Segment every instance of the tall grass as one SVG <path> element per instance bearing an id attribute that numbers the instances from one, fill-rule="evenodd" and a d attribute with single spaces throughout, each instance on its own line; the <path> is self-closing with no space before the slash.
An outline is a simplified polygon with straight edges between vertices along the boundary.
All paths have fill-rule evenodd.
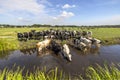
<path id="1" fill-rule="evenodd" d="M 50 71 L 49 73 L 45 73 L 45 71 L 36 70 L 34 73 L 31 73 L 27 72 L 27 73 L 23 75 L 23 69 L 20 69 L 20 67 L 18 67 L 17 70 L 13 71 L 15 70 L 9 70 L 6 68 L 2 71 L 0 71 L 0 80 L 61 80 L 65 79 L 69 80 L 72 78 L 68 75 L 63 75 L 63 72 L 61 72 L 58 76 L 58 68 L 54 68 L 56 69 Z"/>
<path id="2" fill-rule="evenodd" d="M 104 65 L 104 68 L 102 68 L 102 67 L 98 65 L 98 67 L 96 68 L 90 67 L 92 66 L 88 67 L 87 72 L 86 74 L 89 79 L 94 80 L 119 80 L 120 78 L 120 71 L 117 67 L 113 66 L 110 66 Z M 120 66 L 119 65 L 119 67 L 120 67 Z"/>
<path id="3" fill-rule="evenodd" d="M 117 67 L 113 66 L 106 66 L 106 64 L 104 68 L 98 65 L 98 67 L 96 68 L 91 67 L 91 66 L 87 68 L 86 73 L 86 78 L 82 78 L 84 77 L 78 75 L 77 77 L 73 76 L 73 77 L 69 75 L 62 72 L 63 71 L 59 72 L 58 73 L 58 68 L 53 69 L 46 73 L 43 69 L 43 71 L 37 70 L 33 72 L 35 73 L 31 73 L 27 72 L 23 75 L 23 70 L 25 69 L 20 69 L 20 67 L 19 67 L 15 70 L 10 70 L 6 68 L 2 71 L 0 71 L 0 80 L 85 80 L 83 79 L 92 80 L 119 80 L 120 78 L 120 71 Z"/>
<path id="4" fill-rule="evenodd" d="M 32 40 L 25 42 L 24 41 L 20 42 L 16 39 L 1 39 L 0 37 L 0 52 L 4 52 L 4 53 L 11 50 L 21 49 L 25 49 L 34 48 L 36 44 L 36 42 L 37 42 L 39 41 Z"/>
<path id="5" fill-rule="evenodd" d="M 9 39 L 0 39 L 0 51 L 5 51 L 17 49 L 19 45 L 18 46 L 18 41 Z"/>

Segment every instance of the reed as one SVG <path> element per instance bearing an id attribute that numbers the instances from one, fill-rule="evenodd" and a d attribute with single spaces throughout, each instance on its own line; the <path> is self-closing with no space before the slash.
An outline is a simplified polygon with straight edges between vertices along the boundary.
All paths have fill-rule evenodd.
<path id="1" fill-rule="evenodd" d="M 116 67 L 112 65 L 113 66 L 110 66 L 104 65 L 104 68 L 98 65 L 98 67 L 96 68 L 90 67 L 92 66 L 88 67 L 86 74 L 87 77 L 92 80 L 119 80 L 120 78 L 120 70 Z M 120 66 L 119 65 L 119 67 L 120 67 Z"/>
<path id="2" fill-rule="evenodd" d="M 29 71 L 27 72 L 23 75 L 23 72 L 24 68 L 22 69 L 19 67 L 18 66 L 16 70 L 11 69 L 13 70 L 10 70 L 6 68 L 3 68 L 5 69 L 1 71 L 0 69 L 0 80 L 85 80 L 83 79 L 92 80 L 119 80 L 120 78 L 120 71 L 117 67 L 113 66 L 110 66 L 106 65 L 103 67 L 102 67 L 98 65 L 97 68 L 95 68 L 91 66 L 89 66 L 86 70 L 86 78 L 84 78 L 80 75 L 76 76 L 78 77 L 68 75 L 61 71 L 59 73 L 58 68 L 56 68 L 52 70 L 51 70 L 48 72 L 47 73 L 45 72 L 46 68 L 43 70 L 39 70 L 35 69 L 37 70 L 33 72 L 35 73 L 30 73 Z"/>
<path id="3" fill-rule="evenodd" d="M 21 74 L 23 73 L 23 69 L 19 69 L 21 68 L 19 67 L 14 71 L 15 70 L 10 70 L 6 68 L 2 71 L 0 71 L 0 80 L 65 80 L 63 79 L 71 80 L 71 77 L 68 75 L 63 75 L 63 72 L 60 72 L 60 75 L 58 75 L 58 68 L 54 68 L 56 69 L 49 71 L 51 72 L 45 73 L 45 71 L 36 70 L 34 73 L 29 73 L 28 71 L 25 75 Z"/>

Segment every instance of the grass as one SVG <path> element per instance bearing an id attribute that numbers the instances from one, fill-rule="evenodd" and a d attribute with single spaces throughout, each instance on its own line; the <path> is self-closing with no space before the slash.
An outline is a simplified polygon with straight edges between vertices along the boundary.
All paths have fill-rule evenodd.
<path id="1" fill-rule="evenodd" d="M 50 71 L 50 72 L 47 73 L 44 71 L 37 70 L 33 73 L 31 73 L 27 72 L 27 73 L 23 75 L 23 70 L 25 69 L 20 69 L 20 67 L 19 67 L 15 70 L 10 70 L 6 68 L 2 71 L 0 71 L 0 80 L 61 80 L 65 79 L 70 80 L 70 76 L 68 75 L 63 75 L 63 72 L 60 72 L 58 76 L 58 70 L 56 67 L 55 69 Z"/>
<path id="2" fill-rule="evenodd" d="M 89 79 L 94 80 L 119 80 L 120 78 L 120 70 L 114 66 L 107 67 L 109 66 L 106 65 L 105 64 L 103 69 L 102 67 L 98 65 L 98 68 L 88 67 L 87 72 L 86 74 Z M 119 67 L 120 67 L 120 66 L 119 65 Z"/>
<path id="3" fill-rule="evenodd" d="M 39 28 L 0 28 L 0 51 L 11 50 L 22 48 L 26 48 L 30 47 L 28 48 L 32 47 L 34 47 L 29 43 L 38 42 L 34 40 L 32 41 L 22 42 L 22 43 L 17 40 L 17 32 L 27 32 L 33 30 L 41 31 L 43 30 L 47 30 L 51 28 L 49 27 L 41 27 Z M 52 28 L 55 29 L 65 30 L 63 29 L 70 30 L 84 31 L 82 30 L 87 31 L 92 31 L 93 33 L 93 37 L 97 38 L 101 40 L 102 40 L 103 44 L 116 44 L 120 43 L 120 28 L 102 28 L 88 29 L 86 28 L 82 29 L 78 27 L 72 27 L 74 28 L 70 27 L 60 27 L 58 28 Z M 66 43 L 67 42 L 63 41 L 62 44 Z M 5 37 L 6 38 L 1 38 L 1 37 Z M 29 44 L 31 45 L 29 46 L 28 46 Z M 23 45 L 20 45 L 21 44 Z"/>
<path id="4" fill-rule="evenodd" d="M 36 47 L 30 43 L 34 43 L 38 41 L 31 40 L 33 41 L 22 42 L 19 42 L 17 39 L 17 32 L 27 32 L 31 30 L 38 30 L 36 31 L 46 30 L 50 28 L 0 28 L 0 53 L 4 53 L 2 52 L 16 49 L 20 49 L 24 48 L 22 49 L 29 48 Z M 6 38 L 3 38 L 4 37 Z"/>
<path id="5" fill-rule="evenodd" d="M 13 49 L 13 50 L 18 48 L 19 44 L 18 46 L 18 41 L 17 40 L 7 39 L 0 39 L 0 51 L 5 51 Z"/>
<path id="6" fill-rule="evenodd" d="M 77 77 L 73 76 L 73 77 L 69 75 L 67 75 L 61 71 L 62 72 L 58 72 L 58 68 L 56 68 L 52 70 L 51 70 L 47 73 L 45 72 L 45 68 L 43 71 L 37 70 L 33 73 L 30 73 L 26 72 L 23 76 L 23 70 L 25 69 L 22 69 L 19 67 L 18 66 L 16 70 L 10 70 L 6 68 L 5 67 L 3 71 L 0 71 L 0 80 L 85 80 L 83 79 L 92 80 L 119 80 L 120 78 L 120 71 L 117 67 L 113 66 L 109 67 L 106 65 L 105 64 L 104 68 L 98 65 L 98 67 L 96 68 L 91 67 L 91 66 L 87 68 L 86 73 L 86 78 L 82 78 L 84 77 L 78 75 Z"/>
<path id="7" fill-rule="evenodd" d="M 78 28 L 74 27 L 76 28 L 65 27 L 63 28 L 51 28 L 54 29 L 59 29 L 64 30 L 64 29 L 68 30 L 72 30 L 83 31 L 83 30 L 88 31 L 92 31 L 93 32 L 93 36 L 97 38 L 103 39 L 107 39 L 112 38 L 120 37 L 120 28 L 102 28 L 88 29 L 85 28 L 85 29 Z M 0 36 L 12 36 L 16 38 L 18 38 L 16 36 L 17 32 L 27 32 L 31 30 L 35 30 L 39 31 L 51 29 L 48 27 L 41 27 L 39 28 L 0 28 Z"/>
<path id="8" fill-rule="evenodd" d="M 5 56 L 8 52 L 12 50 L 25 49 L 35 48 L 36 42 L 37 42 L 39 41 L 32 40 L 25 42 L 24 41 L 20 42 L 16 39 L 0 39 L 0 57 Z"/>
<path id="9" fill-rule="evenodd" d="M 111 44 L 120 43 L 120 28 L 98 28 L 100 29 L 96 29 L 90 30 L 93 32 L 93 36 L 103 41 L 105 45 L 106 44 Z M 107 40 L 108 43 L 106 43 Z"/>

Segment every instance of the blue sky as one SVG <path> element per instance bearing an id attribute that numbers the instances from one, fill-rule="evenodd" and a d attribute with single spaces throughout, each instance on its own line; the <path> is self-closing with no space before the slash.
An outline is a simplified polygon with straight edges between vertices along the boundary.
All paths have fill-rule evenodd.
<path id="1" fill-rule="evenodd" d="M 22 25 L 40 24 L 60 25 L 116 25 L 120 24 L 120 0 L 0 0 L 0 24 L 5 24 Z"/>

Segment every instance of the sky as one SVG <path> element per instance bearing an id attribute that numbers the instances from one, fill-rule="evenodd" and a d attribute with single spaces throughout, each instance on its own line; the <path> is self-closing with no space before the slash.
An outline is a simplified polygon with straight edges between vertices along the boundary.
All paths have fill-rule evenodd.
<path id="1" fill-rule="evenodd" d="M 24 25 L 41 24 L 58 25 L 119 25 L 120 23 L 120 0 L 0 0 L 0 24 L 4 24 L 19 25 Z"/>

